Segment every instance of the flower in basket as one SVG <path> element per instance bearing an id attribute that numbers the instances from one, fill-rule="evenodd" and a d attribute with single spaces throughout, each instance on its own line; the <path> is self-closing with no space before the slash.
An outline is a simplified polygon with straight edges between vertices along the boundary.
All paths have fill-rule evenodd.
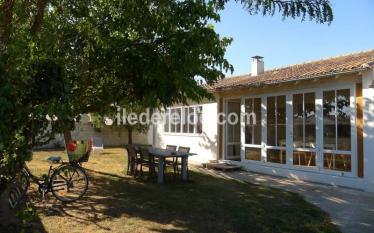
<path id="1" fill-rule="evenodd" d="M 73 152 L 77 149 L 77 145 L 73 142 L 72 141 L 68 143 L 68 150 L 69 152 Z"/>

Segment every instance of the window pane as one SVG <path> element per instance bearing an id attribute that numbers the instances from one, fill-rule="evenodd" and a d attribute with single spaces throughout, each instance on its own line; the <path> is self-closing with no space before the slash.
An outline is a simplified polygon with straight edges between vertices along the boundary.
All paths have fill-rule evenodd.
<path id="1" fill-rule="evenodd" d="M 176 120 L 176 109 L 170 109 L 170 122 L 171 120 L 170 128 L 170 132 L 176 132 L 176 124 L 175 126 Z"/>
<path id="2" fill-rule="evenodd" d="M 337 135 L 337 144 L 338 150 L 343 150 L 350 151 L 351 149 L 351 131 L 350 116 L 351 112 L 350 105 L 350 91 L 349 89 L 345 89 L 343 90 L 338 90 L 337 93 Z"/>
<path id="3" fill-rule="evenodd" d="M 254 148 L 246 147 L 245 150 L 245 159 L 248 160 L 252 160 L 261 161 L 261 148 Z"/>
<path id="4" fill-rule="evenodd" d="M 307 93 L 305 94 L 304 95 L 304 107 L 305 127 L 305 147 L 308 148 L 315 148 L 316 146 L 316 127 L 315 106 L 315 93 Z"/>
<path id="5" fill-rule="evenodd" d="M 248 144 L 253 144 L 253 126 L 251 125 L 246 125 L 245 128 L 245 143 Z"/>
<path id="6" fill-rule="evenodd" d="M 342 171 L 346 171 L 350 172 L 351 170 L 351 155 L 336 154 L 326 153 L 324 155 L 324 168 L 326 169 Z"/>
<path id="7" fill-rule="evenodd" d="M 189 114 L 188 117 L 189 118 L 188 121 L 188 128 L 189 128 L 188 132 L 190 133 L 194 133 L 194 119 L 195 121 L 194 108 L 192 107 L 187 108 L 189 109 L 188 114 Z"/>
<path id="8" fill-rule="evenodd" d="M 183 133 L 188 133 L 188 109 L 189 108 L 185 107 L 183 109 L 183 119 L 182 123 L 183 129 Z"/>
<path id="9" fill-rule="evenodd" d="M 337 154 L 335 156 L 335 170 L 346 171 L 351 171 L 351 155 L 347 155 Z"/>
<path id="10" fill-rule="evenodd" d="M 250 99 L 246 99 L 245 102 L 245 110 L 246 114 L 245 123 L 245 143 L 248 144 L 253 144 L 253 120 L 254 120 L 252 115 L 247 115 L 250 114 L 253 112 L 253 100 L 252 98 Z"/>
<path id="11" fill-rule="evenodd" d="M 255 144 L 260 145 L 261 143 L 261 99 L 259 98 L 252 98 L 250 99 L 246 99 L 245 102 L 245 112 L 246 110 L 245 119 L 245 143 L 248 144 Z"/>
<path id="12" fill-rule="evenodd" d="M 285 150 L 273 149 L 267 149 L 267 162 L 271 162 L 276 163 L 286 164 L 286 152 Z"/>
<path id="13" fill-rule="evenodd" d="M 308 167 L 312 166 L 316 166 L 316 156 L 314 152 L 308 152 L 298 151 L 294 151 L 293 154 L 293 163 L 294 165 L 303 166 L 308 166 Z"/>
<path id="14" fill-rule="evenodd" d="M 231 142 L 240 142 L 241 127 L 240 124 L 240 109 L 241 105 L 240 100 L 232 100 L 227 103 L 228 110 L 227 113 L 227 123 L 228 141 Z"/>
<path id="15" fill-rule="evenodd" d="M 240 157 L 240 145 L 234 144 L 230 145 L 227 145 L 227 159 L 235 159 L 233 158 L 239 159 Z"/>
<path id="16" fill-rule="evenodd" d="M 179 133 L 181 132 L 181 108 L 177 108 L 176 111 L 176 123 L 175 121 L 176 127 L 176 132 Z"/>
<path id="17" fill-rule="evenodd" d="M 276 115 L 275 108 L 275 97 L 268 97 L 267 100 L 267 145 L 274 146 L 275 146 L 276 142 L 276 124 L 275 113 Z"/>
<path id="18" fill-rule="evenodd" d="M 169 111 L 171 110 L 167 109 L 166 110 L 163 114 L 164 114 L 164 120 L 165 118 L 164 125 L 164 132 L 169 132 Z"/>
<path id="19" fill-rule="evenodd" d="M 298 148 L 303 147 L 304 143 L 303 128 L 303 94 L 295 94 L 297 95 L 293 95 L 293 144 L 295 148 Z"/>
<path id="20" fill-rule="evenodd" d="M 286 145 L 286 97 L 284 96 L 278 96 L 277 99 L 277 111 L 276 109 L 277 115 L 277 146 L 280 146 L 285 147 Z"/>
<path id="21" fill-rule="evenodd" d="M 336 148 L 335 144 L 336 144 L 335 140 L 336 138 L 335 117 L 335 91 L 326 91 L 324 92 L 323 93 L 323 120 L 324 148 L 327 149 L 335 150 Z"/>
<path id="22" fill-rule="evenodd" d="M 202 133 L 202 113 L 203 109 L 202 111 L 202 106 L 198 106 L 196 107 L 197 111 L 197 122 L 196 133 Z"/>
<path id="23" fill-rule="evenodd" d="M 261 144 L 262 137 L 261 128 L 261 99 L 259 98 L 255 98 L 254 101 L 254 115 L 256 124 L 252 127 L 254 127 L 254 142 L 252 143 L 259 145 Z"/>

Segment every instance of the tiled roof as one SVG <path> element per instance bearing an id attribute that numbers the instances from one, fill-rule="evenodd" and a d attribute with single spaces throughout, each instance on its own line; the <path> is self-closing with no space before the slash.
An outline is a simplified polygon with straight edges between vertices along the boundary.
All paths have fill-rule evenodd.
<path id="1" fill-rule="evenodd" d="M 268 85 L 301 80 L 305 80 L 319 78 L 330 77 L 336 74 L 342 74 L 366 70 L 370 68 L 374 63 L 374 50 L 367 51 L 320 60 L 306 63 L 289 66 L 287 67 L 274 69 L 266 71 L 262 74 L 255 76 L 249 75 L 251 74 L 232 77 L 221 80 L 214 85 L 209 87 L 210 90 L 217 92 L 235 89 Z"/>

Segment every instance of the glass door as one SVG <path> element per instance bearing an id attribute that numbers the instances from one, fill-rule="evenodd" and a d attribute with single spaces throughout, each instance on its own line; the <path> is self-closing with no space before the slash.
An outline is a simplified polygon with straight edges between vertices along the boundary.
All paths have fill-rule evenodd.
<path id="1" fill-rule="evenodd" d="M 293 153 L 293 166 L 316 167 L 316 118 L 315 95 L 314 91 L 309 93 L 302 93 L 293 95 L 293 114 L 292 118 L 293 126 L 293 141 L 292 145 Z"/>
<path id="2" fill-rule="evenodd" d="M 286 149 L 287 145 L 286 136 L 286 98 L 285 94 L 280 96 L 275 96 L 267 97 L 267 134 L 266 157 L 266 161 L 269 162 L 282 164 L 286 164 L 287 160 L 286 159 Z"/>
<path id="3" fill-rule="evenodd" d="M 345 172 L 352 172 L 353 152 L 351 143 L 352 141 L 351 112 L 352 105 L 351 100 L 351 89 L 337 89 L 335 90 L 331 90 L 323 91 L 323 168 L 327 170 L 331 170 Z"/>
<path id="4" fill-rule="evenodd" d="M 260 161 L 262 160 L 261 152 L 262 136 L 261 113 L 262 108 L 261 107 L 261 98 L 246 98 L 245 101 L 245 115 L 244 119 L 245 123 L 245 154 L 244 156 L 245 160 Z"/>
<path id="5" fill-rule="evenodd" d="M 241 142 L 241 136 L 240 117 L 241 99 L 233 99 L 231 100 L 227 100 L 226 105 L 226 159 L 229 160 L 236 160 L 240 161 L 241 157 L 240 158 Z"/>

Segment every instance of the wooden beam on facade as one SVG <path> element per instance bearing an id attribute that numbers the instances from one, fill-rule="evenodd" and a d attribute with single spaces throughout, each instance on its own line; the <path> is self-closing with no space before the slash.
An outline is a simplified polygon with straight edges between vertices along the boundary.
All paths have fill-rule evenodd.
<path id="1" fill-rule="evenodd" d="M 356 93 L 357 123 L 357 157 L 358 173 L 358 177 L 364 178 L 364 165 L 363 144 L 363 108 L 362 87 L 362 83 L 357 83 L 356 86 Z"/>
<path id="2" fill-rule="evenodd" d="M 224 129 L 222 124 L 218 124 L 218 146 L 217 144 L 218 150 L 218 158 L 216 159 L 223 159 L 224 156 L 223 155 L 224 152 L 223 151 L 224 139 L 223 135 L 224 133 Z M 219 97 L 218 106 L 219 121 L 219 122 L 223 122 L 223 118 L 222 114 L 219 114 L 224 112 L 224 102 L 222 97 Z"/>

